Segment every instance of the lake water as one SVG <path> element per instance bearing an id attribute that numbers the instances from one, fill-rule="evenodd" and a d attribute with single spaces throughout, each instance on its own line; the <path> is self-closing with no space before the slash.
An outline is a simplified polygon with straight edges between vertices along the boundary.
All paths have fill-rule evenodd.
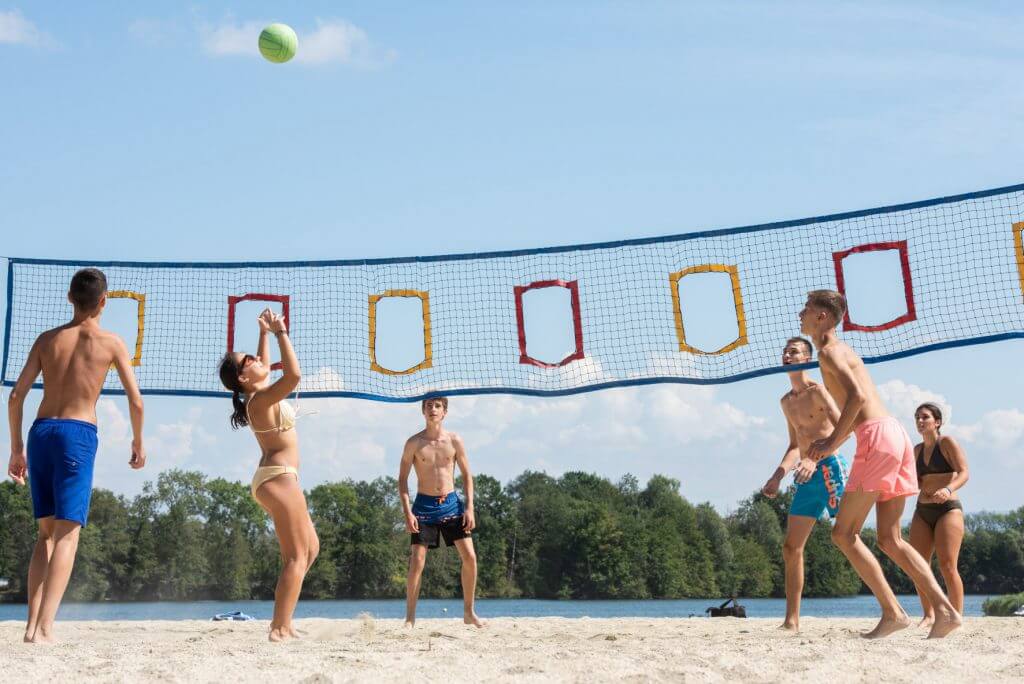
<path id="1" fill-rule="evenodd" d="M 704 617 L 706 607 L 720 604 L 721 599 L 581 601 L 482 599 L 477 601 L 477 613 L 484 618 L 538 617 L 601 618 L 642 617 L 655 618 Z M 183 620 L 206 619 L 218 613 L 240 610 L 258 619 L 270 619 L 273 606 L 272 601 L 201 601 L 197 602 L 69 603 L 62 605 L 57 619 L 64 620 Z M 319 618 L 352 619 L 363 613 L 383 619 L 404 617 L 404 600 L 339 600 L 335 601 L 299 601 L 295 618 Z M 802 601 L 802 615 L 812 617 L 877 617 L 880 612 L 874 597 L 862 595 L 848 598 L 809 598 Z M 461 600 L 424 599 L 420 601 L 417 615 L 423 619 L 461 616 Z M 749 617 L 782 619 L 785 611 L 785 599 L 740 599 Z M 0 603 L 0 620 L 24 620 L 26 613 L 25 604 Z M 965 600 L 965 615 L 981 617 L 985 595 L 968 595 Z M 910 615 L 921 615 L 921 609 L 916 596 L 900 596 L 899 600 Z"/>

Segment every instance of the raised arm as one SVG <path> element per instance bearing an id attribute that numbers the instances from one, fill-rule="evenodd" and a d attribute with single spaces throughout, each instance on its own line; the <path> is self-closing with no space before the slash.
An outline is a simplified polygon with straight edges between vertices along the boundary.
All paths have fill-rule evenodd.
<path id="1" fill-rule="evenodd" d="M 795 429 L 783 410 L 787 426 L 789 437 L 789 442 L 785 452 L 779 465 L 763 487 L 761 493 L 770 498 L 776 498 L 782 481 L 786 474 L 794 468 L 800 459 L 800 453 Z"/>
<path id="2" fill-rule="evenodd" d="M 18 484 L 24 485 L 27 472 L 27 460 L 22 436 L 24 401 L 33 384 L 41 371 L 41 363 L 39 349 L 39 339 L 37 339 L 30 351 L 24 367 L 17 380 L 10 394 L 8 404 L 8 413 L 11 450 L 9 463 L 8 474 Z"/>
<path id="3" fill-rule="evenodd" d="M 146 456 L 143 444 L 143 431 L 144 409 L 143 400 L 138 387 L 127 349 L 123 341 L 115 335 L 111 335 L 114 346 L 114 364 L 128 401 L 131 426 L 133 435 L 129 465 L 134 469 L 140 469 L 145 465 Z"/>
<path id="4" fill-rule="evenodd" d="M 257 349 L 258 357 L 262 364 L 269 368 L 272 363 L 270 355 L 270 346 L 269 342 L 270 332 L 270 326 L 273 320 L 274 314 L 268 307 L 257 318 L 259 329 L 259 336 Z"/>
<path id="5" fill-rule="evenodd" d="M 468 459 L 463 441 L 459 435 L 452 433 L 451 437 L 455 452 L 456 463 L 462 475 L 466 502 L 464 513 L 464 530 L 469 531 L 475 528 L 474 497 L 474 485 L 471 471 L 468 463 Z"/>
<path id="6" fill-rule="evenodd" d="M 954 475 L 949 484 L 933 492 L 928 493 L 936 499 L 936 503 L 943 503 L 951 497 L 953 492 L 962 487 L 969 480 L 969 474 L 967 460 L 964 452 L 956 440 L 952 436 L 940 437 L 939 446 L 948 464 L 954 471 Z"/>
<path id="7" fill-rule="evenodd" d="M 410 533 L 419 533 L 418 521 L 412 513 L 408 484 L 408 477 L 414 462 L 416 447 L 415 440 L 411 438 L 405 443 L 400 463 L 398 478 L 398 488 L 400 500 L 406 524 L 406 530 Z"/>
<path id="8" fill-rule="evenodd" d="M 280 349 L 283 369 L 283 375 L 266 389 L 259 392 L 253 397 L 259 401 L 266 401 L 272 404 L 285 399 L 294 392 L 301 379 L 301 373 L 298 360 L 294 352 L 283 317 L 274 314 L 268 328 L 277 338 Z"/>

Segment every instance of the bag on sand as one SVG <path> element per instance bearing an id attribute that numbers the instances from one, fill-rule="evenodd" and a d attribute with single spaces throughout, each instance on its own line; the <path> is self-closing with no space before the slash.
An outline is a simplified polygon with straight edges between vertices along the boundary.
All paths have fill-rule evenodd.
<path id="1" fill-rule="evenodd" d="M 746 612 L 744 607 L 740 605 L 735 597 L 729 599 L 717 607 L 708 607 L 705 612 L 710 614 L 710 617 L 731 617 L 746 618 Z M 730 602 L 734 605 L 729 606 Z"/>

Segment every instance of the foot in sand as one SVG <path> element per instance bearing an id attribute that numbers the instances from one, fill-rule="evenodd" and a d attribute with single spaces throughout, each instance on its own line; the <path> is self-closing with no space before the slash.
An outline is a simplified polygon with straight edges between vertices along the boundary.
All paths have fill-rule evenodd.
<path id="1" fill-rule="evenodd" d="M 52 634 L 44 634 L 42 630 L 37 629 L 30 642 L 36 644 L 54 644 L 56 641 Z"/>
<path id="2" fill-rule="evenodd" d="M 270 642 L 281 642 L 286 641 L 292 638 L 291 628 L 287 627 L 275 627 L 270 630 L 268 638 Z"/>
<path id="3" fill-rule="evenodd" d="M 407 618 L 404 623 L 404 628 L 409 629 L 411 629 L 415 627 L 415 618 L 411 619 Z"/>
<path id="4" fill-rule="evenodd" d="M 860 636 L 869 639 L 877 639 L 884 638 L 896 632 L 911 626 L 912 622 L 908 615 L 904 614 L 897 616 L 883 616 L 878 624 L 874 629 Z"/>
<path id="5" fill-rule="evenodd" d="M 776 629 L 780 630 L 795 633 L 799 633 L 799 627 L 798 623 L 786 621 Z"/>
<path id="6" fill-rule="evenodd" d="M 934 615 L 925 615 L 918 624 L 917 627 L 919 629 L 927 629 L 931 628 L 934 622 Z"/>
<path id="7" fill-rule="evenodd" d="M 942 638 L 957 629 L 962 625 L 962 620 L 960 615 L 955 611 L 950 612 L 938 611 L 934 622 L 928 636 L 929 639 L 938 638 Z"/>
<path id="8" fill-rule="evenodd" d="M 486 623 L 481 620 L 475 613 L 475 611 L 472 611 L 464 613 L 464 623 L 468 625 L 473 625 L 479 628 L 485 627 Z"/>

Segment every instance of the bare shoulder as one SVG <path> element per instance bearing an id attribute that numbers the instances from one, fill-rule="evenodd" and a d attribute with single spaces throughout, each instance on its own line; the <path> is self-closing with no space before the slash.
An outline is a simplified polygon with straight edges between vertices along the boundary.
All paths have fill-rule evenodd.
<path id="1" fill-rule="evenodd" d="M 938 439 L 938 443 L 940 447 L 944 447 L 948 446 L 950 447 L 959 448 L 959 444 L 953 436 L 947 435 L 940 435 Z"/>
<path id="2" fill-rule="evenodd" d="M 464 443 L 462 438 L 457 432 L 448 431 L 447 434 L 451 443 L 455 446 L 460 447 L 464 447 Z"/>
<path id="3" fill-rule="evenodd" d="M 416 450 L 422 445 L 423 441 L 423 430 L 412 435 L 406 440 L 405 445 L 408 448 L 412 448 Z"/>

